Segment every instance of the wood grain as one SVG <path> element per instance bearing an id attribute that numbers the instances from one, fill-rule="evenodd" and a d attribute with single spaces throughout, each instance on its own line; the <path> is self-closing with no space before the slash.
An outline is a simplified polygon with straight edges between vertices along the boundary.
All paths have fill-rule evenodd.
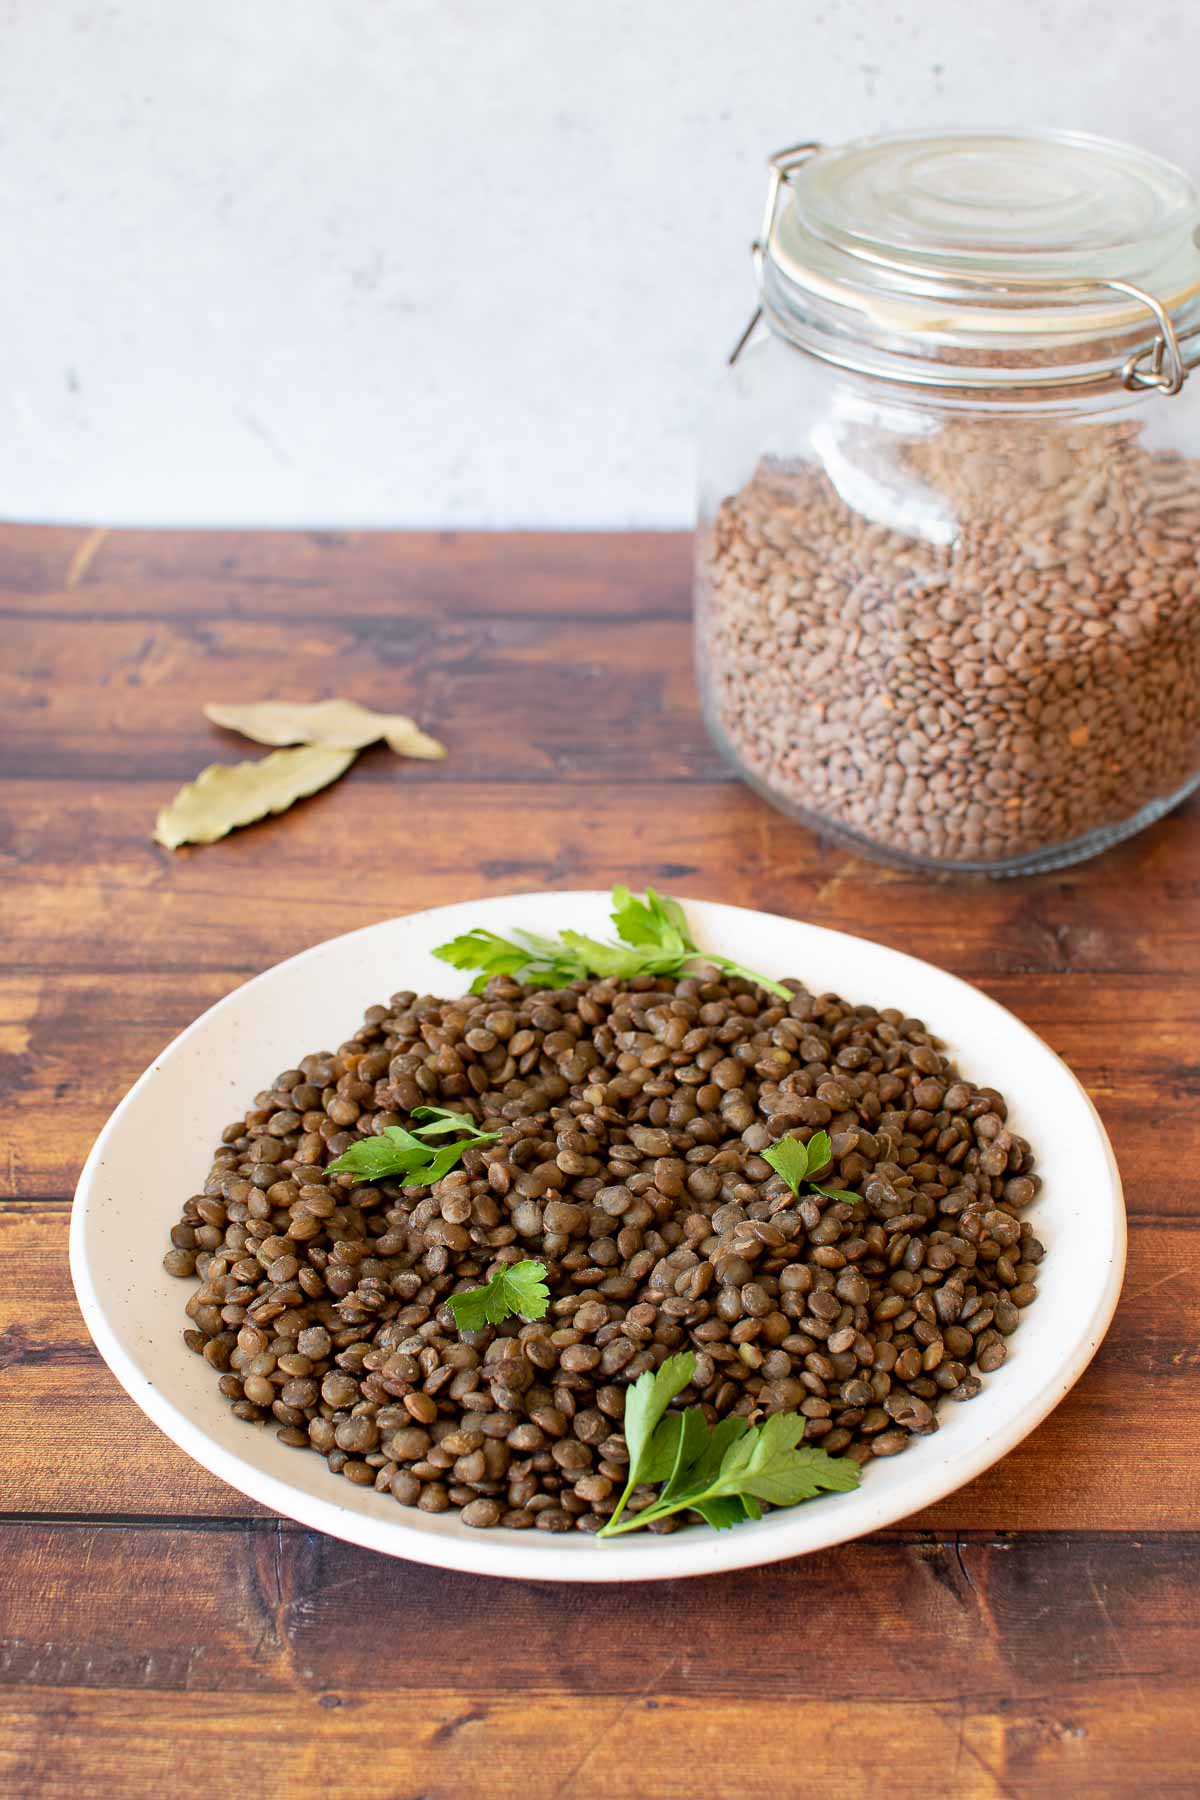
<path id="1" fill-rule="evenodd" d="M 1200 803 L 1089 864 L 1025 882 L 953 883 L 863 862 L 766 809 L 721 767 L 702 730 L 690 677 L 689 544 L 684 536 L 142 533 L 0 527 L 0 864 L 4 885 L 0 1024 L 0 1792 L 26 1798 L 261 1793 L 269 1800 L 523 1800 L 602 1793 L 613 1800 L 779 1800 L 820 1791 L 833 1800 L 1178 1795 L 1194 1791 L 1200 1716 L 1196 1516 L 1200 1335 Z M 95 1132 L 128 1085 L 178 1029 L 257 970 L 330 935 L 426 905 L 525 888 L 607 886 L 619 879 L 765 908 L 880 939 L 978 981 L 1062 1053 L 1097 1100 L 1123 1166 L 1132 1225 L 1129 1279 L 1113 1328 L 1093 1367 L 1053 1416 L 995 1469 L 896 1531 L 795 1563 L 685 1584 L 579 1591 L 478 1580 L 391 1562 L 272 1519 L 179 1453 L 125 1398 L 88 1343 L 65 1268 L 68 1197 Z M 150 841 L 154 813 L 203 763 L 256 753 L 200 716 L 206 700 L 338 693 L 417 714 L 451 749 L 438 767 L 368 752 L 339 788 L 212 848 L 170 855 Z"/>
<path id="2" fill-rule="evenodd" d="M 1192 1539 L 1132 1544 L 1079 1537 L 928 1544 L 888 1539 L 729 1579 L 591 1591 L 585 1608 L 570 1590 L 506 1584 L 497 1595 L 509 1626 L 501 1660 L 484 1655 L 498 1589 L 439 1571 L 392 1566 L 342 1543 L 267 1526 L 218 1532 L 60 1530 L 50 1560 L 36 1535 L 11 1532 L 14 1584 L 3 1671 L 10 1688 L 0 1766 L 17 1791 L 69 1796 L 90 1781 L 126 1796 L 174 1791 L 179 1763 L 203 1770 L 201 1791 L 391 1796 L 660 1795 L 868 1795 L 1006 1795 L 1188 1793 L 1198 1737 L 1186 1673 L 1200 1658 L 1195 1612 L 1180 1603 L 1180 1576 Z M 117 1583 L 129 1598 L 121 1625 L 105 1607 Z"/>
<path id="3" fill-rule="evenodd" d="M 1060 1800 L 1064 1792 L 1111 1800 L 1167 1800 L 1188 1791 L 1197 1753 L 1189 1685 L 1176 1679 L 1143 1694 L 1132 1682 L 1116 1681 L 1063 1707 L 1051 1699 L 988 1708 L 983 1701 L 928 1704 L 845 1697 L 840 1680 L 836 1711 L 824 1694 L 773 1701 L 695 1699 L 675 1693 L 616 1700 L 556 1694 L 532 1701 L 470 1678 L 447 1690 L 424 1685 L 416 1695 L 223 1696 L 212 1702 L 196 1696 L 23 1691 L 18 1702 L 0 1712 L 0 1728 L 12 1748 L 0 1756 L 17 1793 L 72 1800 L 82 1791 L 157 1797 L 169 1791 L 181 1768 L 199 1769 L 213 1792 L 367 1800 L 549 1800 L 565 1794 L 602 1795 L 608 1800 L 777 1799 L 818 1789 L 832 1800 L 855 1800 L 884 1791 L 893 1800 L 954 1796 L 954 1800 Z"/>
<path id="4" fill-rule="evenodd" d="M 89 1779 L 122 1794 L 173 1791 L 177 1764 L 203 1771 L 201 1792 L 224 1794 L 263 1784 L 265 1793 L 514 1797 L 574 1793 L 630 1796 L 830 1794 L 906 1796 L 1189 1792 L 1198 1735 L 1183 1674 L 1200 1660 L 1196 1614 L 1180 1600 L 1180 1570 L 1194 1540 L 1108 1541 L 1070 1536 L 935 1544 L 889 1537 L 729 1580 L 591 1590 L 584 1608 L 571 1590 L 509 1583 L 498 1590 L 465 1577 L 395 1564 L 310 1534 L 267 1526 L 212 1532 L 60 1528 L 50 1557 L 37 1531 L 9 1529 L 13 1597 L 6 1607 L 7 1771 L 23 1792 L 70 1795 Z M 500 1659 L 483 1650 L 498 1605 L 508 1625 Z M 106 1606 L 116 1584 L 128 1598 L 119 1622 Z"/>
<path id="5" fill-rule="evenodd" d="M 685 624 L 675 620 L 601 619 L 590 622 L 583 641 L 577 619 L 348 617 L 340 607 L 327 618 L 262 620 L 93 621 L 88 628 L 95 654 L 80 662 L 75 623 L 34 617 L 22 625 L 19 659 L 0 669 L 0 705 L 9 721 L 8 761 L 13 775 L 87 779 L 127 777 L 132 760 L 164 782 L 188 781 L 202 763 L 260 754 L 237 735 L 208 724 L 201 709 L 207 702 L 329 694 L 341 688 L 378 710 L 411 712 L 446 743 L 451 758 L 418 771 L 423 784 L 478 780 L 583 778 L 596 785 L 614 779 L 718 779 L 722 765 L 695 718 Z M 373 760 L 376 779 L 393 774 L 394 760 L 382 753 Z"/>
<path id="6" fill-rule="evenodd" d="M 7 1531 L 13 1580 L 0 1604 L 8 1649 L 5 1674 L 80 1690 L 170 1691 L 185 1685 L 198 1694 L 337 1690 L 366 1695 L 451 1687 L 477 1660 L 491 1602 L 502 1604 L 511 1631 L 502 1671 L 515 1694 L 531 1697 L 562 1689 L 581 1695 L 637 1697 L 657 1668 L 654 1692 L 674 1687 L 713 1699 L 745 1693 L 747 1667 L 737 1652 L 748 1612 L 756 1622 L 755 1690 L 763 1699 L 794 1700 L 818 1686 L 797 1668 L 825 1643 L 843 1642 L 839 1681 L 847 1695 L 955 1703 L 1005 1690 L 1013 1699 L 1059 1698 L 1123 1676 L 1150 1685 L 1173 1665 L 1200 1662 L 1200 1618 L 1181 1601 L 1175 1580 L 1180 1561 L 1200 1549 L 1196 1537 L 1151 1534 L 1136 1540 L 1067 1533 L 999 1537 L 982 1532 L 939 1543 L 915 1532 L 896 1532 L 739 1575 L 661 1584 L 624 1583 L 581 1590 L 559 1584 L 478 1582 L 474 1577 L 390 1560 L 315 1533 L 265 1519 L 245 1525 L 146 1527 L 135 1535 L 85 1524 L 61 1527 L 49 1552 L 38 1526 L 16 1525 Z M 121 1559 L 129 1595 L 126 1616 L 115 1620 L 103 1605 Z M 360 1628 L 350 1636 L 340 1626 L 349 1601 Z M 1114 1630 L 1110 1593 L 1120 1587 L 1120 1630 Z M 62 1586 L 71 1587 L 72 1613 L 64 1619 L 59 1603 Z M 628 1652 L 614 1659 L 607 1648 L 619 1636 Z M 679 1680 L 662 1679 L 675 1662 Z"/>
<path id="7" fill-rule="evenodd" d="M 1024 974 L 1103 976 L 1156 973 L 1178 982 L 1195 974 L 1200 857 L 1194 809 L 1185 808 L 1094 864 L 1029 881 L 943 883 L 860 860 L 773 813 L 739 785 L 534 783 L 464 782 L 449 789 L 422 776 L 431 764 L 403 764 L 383 751 L 372 751 L 335 787 L 216 845 L 169 852 L 151 841 L 155 812 L 175 792 L 175 781 L 16 781 L 8 783 L 0 829 L 0 860 L 8 903 L 9 966 L 20 970 L 104 974 L 141 969 L 181 975 L 195 969 L 254 970 L 325 937 L 399 913 L 478 895 L 544 888 L 606 887 L 617 879 L 668 884 L 668 891 L 758 907 L 873 937 L 977 979 Z"/>
<path id="8" fill-rule="evenodd" d="M 687 621 L 691 614 L 691 536 L 685 533 L 510 533 L 408 532 L 401 537 L 379 532 L 92 531 L 0 526 L 0 616 L 81 619 L 138 618 L 153 622 L 190 617 L 303 619 L 338 610 L 355 617 L 551 617 L 580 620 L 665 616 Z"/>

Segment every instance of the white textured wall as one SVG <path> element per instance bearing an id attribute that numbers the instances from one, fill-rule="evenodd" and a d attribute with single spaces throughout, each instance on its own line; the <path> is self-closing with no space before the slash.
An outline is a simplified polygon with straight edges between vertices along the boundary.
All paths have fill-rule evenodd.
<path id="1" fill-rule="evenodd" d="M 1200 57 L 1200 5 L 1190 0 L 602 0 L 0 0 L 0 405 L 0 517 L 197 524 L 675 525 L 691 517 L 691 437 L 704 392 L 752 305 L 746 245 L 758 221 L 766 153 L 801 136 L 839 137 L 925 122 L 1056 122 L 1133 138 L 1200 169 L 1195 73 Z"/>

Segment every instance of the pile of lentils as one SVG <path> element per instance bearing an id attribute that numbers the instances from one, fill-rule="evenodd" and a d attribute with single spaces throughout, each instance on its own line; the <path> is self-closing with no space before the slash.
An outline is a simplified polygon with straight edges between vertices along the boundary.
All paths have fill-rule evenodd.
<path id="1" fill-rule="evenodd" d="M 319 1451 L 333 1472 L 433 1514 L 457 1507 L 469 1526 L 596 1532 L 616 1505 L 629 1462 L 621 1426 L 627 1385 L 682 1349 L 695 1353 L 694 1383 L 678 1398 L 717 1418 L 800 1410 L 810 1443 L 860 1462 L 896 1455 L 937 1429 L 939 1402 L 973 1399 L 1032 1299 L 1042 1248 L 1020 1216 L 1038 1191 L 1030 1145 L 1007 1128 L 1004 1097 L 960 1078 L 921 1021 L 789 984 L 789 1000 L 702 971 L 696 978 L 637 977 L 535 992 L 496 977 L 482 995 L 446 1000 L 403 991 L 367 1011 L 363 1027 L 339 1049 L 301 1057 L 224 1133 L 203 1191 L 185 1202 L 164 1267 L 200 1282 L 188 1301 L 186 1342 L 210 1364 L 239 1419 L 272 1423 L 283 1444 Z M 434 1102 L 468 1113 L 503 1138 L 475 1149 L 431 1191 L 327 1170 L 350 1145 Z M 445 1299 L 526 1258 L 544 1262 L 552 1301 L 544 1319 L 460 1333 Z M 861 1205 L 793 1195 L 760 1154 L 786 1132 L 804 1141 L 823 1128 L 832 1138 L 831 1184 L 862 1193 Z"/>
<path id="2" fill-rule="evenodd" d="M 898 441 L 883 458 L 875 428 L 839 443 L 845 464 L 836 484 L 818 463 L 764 461 L 742 492 L 726 499 L 701 543 L 697 638 L 706 715 L 717 742 L 743 773 L 786 809 L 908 860 L 980 868 L 1054 866 L 1056 850 L 1090 833 L 1120 834 L 1144 808 L 1177 796 L 1200 772 L 1200 466 L 1171 452 L 1149 452 L 1130 423 L 1053 430 L 1041 419 L 948 420 L 936 435 Z"/>

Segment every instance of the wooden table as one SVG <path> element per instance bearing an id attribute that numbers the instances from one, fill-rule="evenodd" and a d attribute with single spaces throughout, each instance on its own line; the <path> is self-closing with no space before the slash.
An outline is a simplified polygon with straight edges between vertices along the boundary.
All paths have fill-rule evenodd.
<path id="1" fill-rule="evenodd" d="M 843 1796 L 1158 1795 L 1200 1793 L 1197 1465 L 1200 1369 L 1200 810 L 1193 804 L 1094 864 L 1030 881 L 956 886 L 868 865 L 777 817 L 724 772 L 698 723 L 689 657 L 688 543 L 682 537 L 131 534 L 10 528 L 1 532 L 4 934 L 0 1069 L 4 1100 L 0 1170 L 0 1666 L 4 1687 L 0 1790 L 27 1796 L 354 1796 L 354 1800 Z M 1099 1103 L 1126 1177 L 1132 1241 L 1127 1287 L 1110 1337 L 1085 1379 L 1047 1423 L 989 1474 L 899 1529 L 801 1561 L 696 1582 L 599 1590 L 487 1582 L 387 1560 L 272 1518 L 191 1463 L 127 1401 L 90 1346 L 72 1296 L 65 1255 L 71 1190 L 92 1138 L 135 1075 L 192 1016 L 263 967 L 328 936 L 407 910 L 513 888 L 607 886 L 616 879 L 753 905 L 869 935 L 947 966 L 1008 1004 L 1067 1058 Z M 208 760 L 235 760 L 236 742 L 204 723 L 203 701 L 337 693 L 416 714 L 450 746 L 445 765 L 405 764 L 375 750 L 336 788 L 217 846 L 170 855 L 151 840 L 155 809 Z"/>

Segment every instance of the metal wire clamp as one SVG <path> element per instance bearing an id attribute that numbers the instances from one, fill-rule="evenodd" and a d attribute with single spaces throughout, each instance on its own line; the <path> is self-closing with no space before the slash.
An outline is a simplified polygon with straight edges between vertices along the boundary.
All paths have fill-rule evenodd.
<path id="1" fill-rule="evenodd" d="M 1033 294 L 1040 291 L 1092 293 L 1103 289 L 1124 294 L 1147 308 L 1157 328 L 1156 337 L 1127 357 L 1120 369 L 1121 384 L 1129 391 L 1156 390 L 1170 397 L 1180 392 L 1194 364 L 1184 357 L 1182 344 L 1200 337 L 1200 326 L 1179 334 L 1167 310 L 1156 296 L 1132 283 L 1118 278 L 1083 278 L 1072 283 L 1039 277 L 1005 276 L 1001 285 L 989 278 L 956 271 L 947 291 L 963 285 Z M 815 140 L 782 149 L 768 160 L 768 188 L 762 228 L 750 249 L 760 301 L 727 361 L 735 364 L 767 309 L 762 297 L 764 265 L 775 244 L 781 192 L 795 171 L 824 146 Z M 996 387 L 995 378 L 961 371 L 950 374 L 940 371 L 888 371 L 886 378 L 914 385 L 976 389 Z M 1104 387 L 1114 372 L 1071 374 L 1051 370 L 1036 375 L 1030 370 L 1029 386 Z M 798 338 L 781 324 L 782 334 L 799 348 L 827 362 L 857 373 L 880 374 L 880 370 L 842 354 L 835 355 Z M 859 250 L 859 258 L 900 274 L 908 273 L 927 282 L 929 270 Z"/>

